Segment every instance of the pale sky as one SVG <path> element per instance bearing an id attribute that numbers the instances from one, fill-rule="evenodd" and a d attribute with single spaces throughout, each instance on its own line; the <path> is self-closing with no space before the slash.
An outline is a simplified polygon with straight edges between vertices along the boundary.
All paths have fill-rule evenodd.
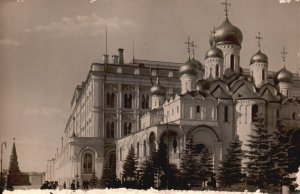
<path id="1" fill-rule="evenodd" d="M 3 167 L 7 168 L 11 151 L 12 139 L 16 137 L 16 145 L 21 171 L 45 171 L 47 160 L 55 156 L 57 146 L 61 148 L 61 138 L 71 110 L 70 104 L 73 92 L 77 84 L 85 79 L 92 62 L 101 62 L 102 55 L 105 51 L 105 26 L 108 26 L 108 55 L 117 54 L 117 48 L 125 48 L 125 62 L 132 59 L 132 42 L 135 41 L 135 57 L 141 59 L 181 62 L 186 61 L 187 56 L 184 42 L 188 36 L 197 43 L 196 58 L 204 63 L 205 52 L 209 49 L 209 34 L 214 26 L 218 27 L 224 20 L 224 8 L 218 0 L 51 0 L 0 0 L 0 86 L 1 90 L 0 101 L 0 141 L 8 141 L 8 147 L 4 151 Z M 263 35 L 262 50 L 269 58 L 269 70 L 278 71 L 281 67 L 281 54 L 284 45 L 288 53 L 286 65 L 289 70 L 296 72 L 297 68 L 297 54 L 300 50 L 300 3 L 295 1 L 283 4 L 276 0 L 230 0 L 229 18 L 232 23 L 241 29 L 244 37 L 241 53 L 241 67 L 248 67 L 250 58 L 257 50 L 257 42 L 255 37 L 259 31 Z"/>

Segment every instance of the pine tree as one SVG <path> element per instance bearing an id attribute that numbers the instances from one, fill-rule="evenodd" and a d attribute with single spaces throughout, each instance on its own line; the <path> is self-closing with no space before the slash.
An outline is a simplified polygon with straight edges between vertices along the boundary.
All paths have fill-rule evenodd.
<path id="1" fill-rule="evenodd" d="M 282 127 L 279 123 L 276 129 L 273 134 L 272 144 L 271 150 L 271 154 L 273 166 L 272 174 L 270 174 L 269 179 L 271 184 L 276 185 L 290 185 L 294 179 L 289 177 L 290 172 L 289 171 L 289 167 L 294 161 L 296 159 L 289 156 L 289 150 L 294 147 L 293 146 L 289 141 L 289 137 L 286 132 L 283 131 Z"/>
<path id="2" fill-rule="evenodd" d="M 162 138 L 161 137 L 158 150 L 152 153 L 153 168 L 154 168 L 155 175 L 156 181 L 159 177 L 159 183 L 160 183 L 159 187 L 162 188 L 166 188 L 168 183 L 169 169 L 169 163 L 168 159 L 167 146 L 164 142 Z"/>
<path id="3" fill-rule="evenodd" d="M 98 177 L 96 175 L 96 170 L 94 170 L 90 179 L 90 185 L 92 186 L 96 186 L 98 183 Z"/>
<path id="4" fill-rule="evenodd" d="M 140 169 L 140 183 L 142 188 L 144 189 L 148 189 L 152 187 L 154 187 L 155 177 L 155 170 L 153 165 L 153 161 L 151 160 L 144 160 L 146 161 L 142 162 Z"/>
<path id="5" fill-rule="evenodd" d="M 256 119 L 255 126 L 252 130 L 253 133 L 249 135 L 248 144 L 245 144 L 250 148 L 246 153 L 246 157 L 248 160 L 246 163 L 246 167 L 245 171 L 247 172 L 246 182 L 250 185 L 254 185 L 260 188 L 266 188 L 268 185 L 268 179 L 267 175 L 269 174 L 271 162 L 270 155 L 270 143 L 271 143 L 270 139 L 271 135 L 267 131 L 265 127 L 265 120 L 262 114 L 258 114 Z"/>
<path id="6" fill-rule="evenodd" d="M 106 166 L 103 170 L 101 178 L 101 182 L 102 186 L 107 187 L 114 187 L 116 183 L 116 172 L 115 165 L 113 165 L 109 167 L 106 165 L 104 166 Z"/>
<path id="7" fill-rule="evenodd" d="M 137 159 L 135 155 L 135 151 L 133 146 L 132 145 L 130 149 L 123 165 L 123 178 L 127 180 L 133 181 L 134 179 L 136 182 L 137 178 L 137 173 L 138 163 Z"/>
<path id="8" fill-rule="evenodd" d="M 181 174 L 180 172 L 182 186 L 186 189 L 196 187 L 200 185 L 199 180 L 199 172 L 200 168 L 195 151 L 195 147 L 194 138 L 191 134 L 188 138 L 183 155 L 182 159 L 181 157 L 181 162 L 180 166 Z"/>
<path id="9" fill-rule="evenodd" d="M 200 161 L 199 178 L 202 182 L 202 186 L 205 186 L 205 182 L 209 180 L 209 177 L 213 177 L 214 176 L 213 169 L 213 162 L 212 153 L 207 149 L 209 148 L 204 147 L 200 155 L 201 157 Z"/>
<path id="10" fill-rule="evenodd" d="M 241 148 L 241 144 L 239 140 L 238 136 L 234 138 L 234 139 L 229 146 L 229 148 L 227 148 L 227 152 L 224 158 L 220 163 L 219 171 L 218 180 L 221 186 L 230 186 L 241 182 L 244 176 L 242 173 L 242 164 L 243 152 Z"/>

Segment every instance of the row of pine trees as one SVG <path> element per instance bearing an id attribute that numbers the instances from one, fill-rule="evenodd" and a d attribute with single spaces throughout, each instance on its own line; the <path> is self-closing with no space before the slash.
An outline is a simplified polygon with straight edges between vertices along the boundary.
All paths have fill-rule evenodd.
<path id="1" fill-rule="evenodd" d="M 104 169 L 101 180 L 105 187 L 123 187 L 141 189 L 155 188 L 166 189 L 200 189 L 239 190 L 260 188 L 261 189 L 279 191 L 282 185 L 291 185 L 293 179 L 289 177 L 289 166 L 295 160 L 287 154 L 292 147 L 286 133 L 282 131 L 282 127 L 279 125 L 273 134 L 268 134 L 263 116 L 259 115 L 256 121 L 255 127 L 246 144 L 248 151 L 241 150 L 241 143 L 238 137 L 235 137 L 227 149 L 226 155 L 220 163 L 219 168 L 214 170 L 212 154 L 205 148 L 199 153 L 196 148 L 196 144 L 192 135 L 188 135 L 184 151 L 181 156 L 180 170 L 175 164 L 169 163 L 167 152 L 167 146 L 161 138 L 158 150 L 152 153 L 153 154 L 139 165 L 135 152 L 134 147 L 131 147 L 127 156 L 123 164 L 123 175 L 122 180 L 116 180 L 115 167 Z M 242 166 L 242 160 L 244 160 L 244 166 Z"/>

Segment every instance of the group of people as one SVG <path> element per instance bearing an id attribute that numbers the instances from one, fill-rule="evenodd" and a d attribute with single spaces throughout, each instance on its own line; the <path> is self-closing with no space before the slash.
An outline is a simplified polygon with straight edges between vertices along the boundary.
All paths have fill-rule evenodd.
<path id="1" fill-rule="evenodd" d="M 52 181 L 48 182 L 50 181 L 45 181 L 40 188 L 40 189 L 44 190 L 42 189 L 53 189 L 54 190 L 58 188 L 58 182 L 56 181 Z"/>
<path id="2" fill-rule="evenodd" d="M 51 189 L 53 190 L 58 189 L 58 181 L 45 181 L 40 188 L 40 189 L 44 190 L 42 189 Z M 69 189 L 74 190 L 76 190 L 80 188 L 80 185 L 78 180 L 76 183 L 74 179 L 70 185 Z M 89 189 L 89 181 L 83 181 L 82 185 L 85 190 Z M 63 185 L 63 189 L 67 189 L 66 182 L 64 182 Z"/>

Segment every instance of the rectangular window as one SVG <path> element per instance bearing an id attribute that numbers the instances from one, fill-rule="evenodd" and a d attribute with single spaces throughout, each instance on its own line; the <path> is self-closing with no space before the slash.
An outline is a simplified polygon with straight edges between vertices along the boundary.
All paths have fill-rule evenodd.
<path id="1" fill-rule="evenodd" d="M 199 104 L 196 108 L 196 112 L 199 113 L 200 113 L 200 108 Z"/>
<path id="2" fill-rule="evenodd" d="M 228 106 L 225 106 L 224 109 L 224 122 L 228 122 Z"/>

